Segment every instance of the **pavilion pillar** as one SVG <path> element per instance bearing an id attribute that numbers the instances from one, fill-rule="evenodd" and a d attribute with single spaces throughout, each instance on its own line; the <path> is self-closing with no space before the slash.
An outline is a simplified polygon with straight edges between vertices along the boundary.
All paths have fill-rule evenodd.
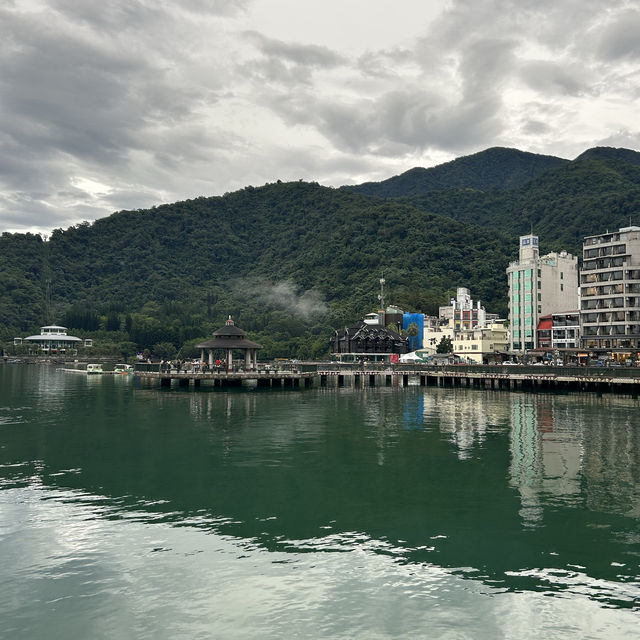
<path id="1" fill-rule="evenodd" d="M 200 353 L 200 362 L 205 362 L 205 352 L 203 348 L 201 348 Z"/>
<path id="2" fill-rule="evenodd" d="M 252 361 L 251 356 L 251 350 L 246 348 L 245 353 L 245 368 L 247 371 L 252 369 L 251 368 Z"/>
<path id="3" fill-rule="evenodd" d="M 208 352 L 208 359 L 209 367 L 212 368 L 214 364 L 214 356 L 213 351 L 211 348 Z"/>
<path id="4" fill-rule="evenodd" d="M 232 351 L 229 349 L 226 350 L 227 371 L 227 372 L 231 372 L 232 370 Z"/>
<path id="5" fill-rule="evenodd" d="M 258 350 L 254 348 L 252 351 L 253 353 L 253 366 L 254 370 L 257 370 L 258 367 L 257 362 L 257 354 Z"/>

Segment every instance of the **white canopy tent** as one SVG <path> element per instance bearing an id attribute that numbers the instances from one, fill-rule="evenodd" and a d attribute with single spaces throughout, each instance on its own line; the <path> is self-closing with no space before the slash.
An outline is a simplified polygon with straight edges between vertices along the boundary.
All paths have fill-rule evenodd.
<path id="1" fill-rule="evenodd" d="M 399 358 L 399 362 L 404 363 L 412 363 L 423 362 L 423 359 L 416 351 L 401 355 Z"/>

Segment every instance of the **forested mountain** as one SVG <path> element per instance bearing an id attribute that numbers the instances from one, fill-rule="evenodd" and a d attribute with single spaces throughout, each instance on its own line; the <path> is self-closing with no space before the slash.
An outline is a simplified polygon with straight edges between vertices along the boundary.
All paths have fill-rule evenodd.
<path id="1" fill-rule="evenodd" d="M 540 237 L 542 252 L 563 248 L 580 255 L 582 237 L 640 221 L 640 154 L 626 150 L 593 149 L 574 160 L 549 168 L 518 188 L 460 189 L 448 187 L 418 195 L 383 199 L 302 182 L 249 187 L 221 197 L 199 198 L 144 210 L 119 212 L 100 220 L 54 231 L 48 240 L 29 234 L 0 235 L 0 337 L 5 340 L 34 331 L 43 323 L 61 323 L 80 335 L 119 345 L 123 354 L 146 348 L 160 350 L 192 345 L 222 325 L 228 314 L 265 347 L 264 356 L 317 357 L 326 354 L 332 330 L 347 325 L 377 307 L 378 280 L 383 272 L 387 283 L 387 301 L 409 310 L 432 313 L 463 285 L 492 312 L 507 315 L 505 267 L 517 254 L 517 236 L 533 229 Z M 453 185 L 460 177 L 460 165 L 448 163 L 453 173 L 448 181 L 443 168 L 441 182 Z M 490 149 L 483 156 L 501 157 L 501 150 Z"/>
<path id="2" fill-rule="evenodd" d="M 425 195 L 394 200 L 470 224 L 477 224 L 516 236 L 534 230 L 547 248 L 565 249 L 580 256 L 583 237 L 617 227 L 640 223 L 640 153 L 626 150 L 609 150 L 628 152 L 621 155 L 593 149 L 560 168 L 552 169 L 518 189 L 509 191 L 501 190 L 478 191 L 462 190 L 434 192 Z M 629 157 L 633 162 L 621 160 L 623 156 Z"/>
<path id="3" fill-rule="evenodd" d="M 434 191 L 458 189 L 471 189 L 485 191 L 492 189 L 514 189 L 541 175 L 548 170 L 565 165 L 568 161 L 557 157 L 534 154 L 506 148 L 494 147 L 478 153 L 460 158 L 428 169 L 416 167 L 404 173 L 381 182 L 371 182 L 343 188 L 367 195 L 385 198 L 392 198 L 421 195 Z"/>
<path id="4" fill-rule="evenodd" d="M 503 270 L 513 246 L 508 236 L 447 219 L 401 203 L 377 203 L 361 195 L 300 182 L 246 188 L 223 197 L 201 198 L 141 211 L 120 212 L 100 220 L 53 232 L 46 243 L 37 236 L 2 235 L 0 248 L 0 288 L 7 303 L 0 310 L 5 339 L 36 328 L 35 317 L 88 331 L 98 325 L 122 331 L 119 338 L 145 348 L 164 341 L 177 345 L 206 336 L 224 322 L 228 313 L 273 355 L 319 356 L 327 351 L 332 328 L 346 325 L 377 306 L 378 281 L 383 271 L 388 285 L 388 302 L 433 313 L 460 284 L 474 281 L 474 294 L 504 313 Z M 20 257 L 28 242 L 33 266 L 25 274 Z M 31 304 L 23 298 L 14 303 L 13 292 L 29 284 Z M 51 306 L 45 304 L 46 282 L 50 280 Z"/>
<path id="5" fill-rule="evenodd" d="M 636 151 L 622 148 L 604 147 L 594 147 L 584 152 L 577 157 L 576 160 L 590 159 L 619 161 L 624 163 L 640 165 L 640 153 Z"/>

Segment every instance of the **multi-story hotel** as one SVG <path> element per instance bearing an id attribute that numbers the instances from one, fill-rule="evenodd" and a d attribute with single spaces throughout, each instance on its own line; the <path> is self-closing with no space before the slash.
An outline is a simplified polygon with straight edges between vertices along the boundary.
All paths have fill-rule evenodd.
<path id="1" fill-rule="evenodd" d="M 507 271 L 509 290 L 510 341 L 512 350 L 521 353 L 537 347 L 536 330 L 541 316 L 579 308 L 578 274 L 577 257 L 563 251 L 559 253 L 554 252 L 543 256 L 539 255 L 538 237 L 534 235 L 520 236 L 519 260 L 510 263 Z"/>
<path id="2" fill-rule="evenodd" d="M 583 264 L 581 274 L 581 320 L 583 347 L 591 351 L 610 352 L 621 356 L 640 349 L 640 227 L 630 226 L 615 232 L 586 237 L 583 246 Z"/>
<path id="3" fill-rule="evenodd" d="M 439 307 L 439 319 L 449 321 L 449 326 L 456 330 L 469 330 L 479 326 L 485 326 L 487 319 L 487 315 L 485 309 L 481 305 L 479 300 L 474 306 L 474 302 L 471 298 L 469 289 L 462 287 L 458 287 L 456 298 L 450 300 L 451 304 L 447 306 L 443 306 Z M 494 314 L 492 314 L 492 320 L 498 317 Z"/>

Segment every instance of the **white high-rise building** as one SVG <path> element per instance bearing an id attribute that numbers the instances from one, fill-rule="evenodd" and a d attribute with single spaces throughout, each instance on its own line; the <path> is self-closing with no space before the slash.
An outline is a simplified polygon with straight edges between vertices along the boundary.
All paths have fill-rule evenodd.
<path id="1" fill-rule="evenodd" d="M 509 285 L 509 313 L 511 350 L 522 353 L 536 347 L 536 330 L 541 316 L 579 308 L 578 269 L 577 257 L 564 251 L 540 256 L 537 236 L 531 234 L 520 237 L 519 260 L 510 263 L 506 271 Z"/>

